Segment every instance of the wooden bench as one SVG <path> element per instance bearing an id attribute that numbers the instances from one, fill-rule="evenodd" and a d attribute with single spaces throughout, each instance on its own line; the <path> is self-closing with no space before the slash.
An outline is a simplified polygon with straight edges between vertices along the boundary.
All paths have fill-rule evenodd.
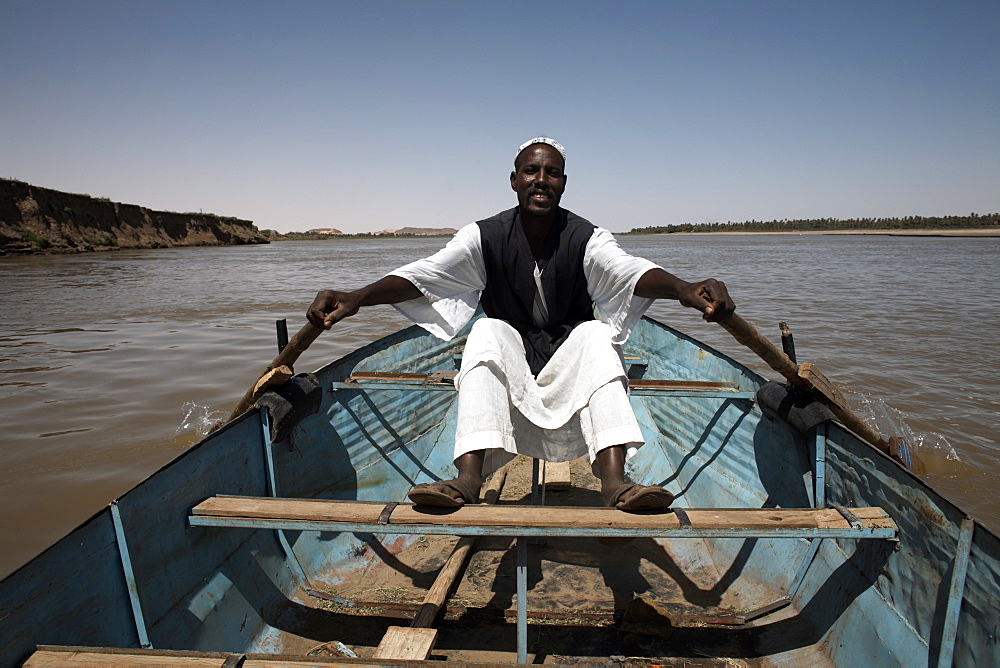
<path id="1" fill-rule="evenodd" d="M 442 371 L 432 373 L 373 372 L 355 372 L 345 381 L 336 381 L 331 384 L 334 390 L 361 390 L 372 391 L 402 390 L 453 391 L 455 371 Z M 730 398 L 755 399 L 755 392 L 741 390 L 735 384 L 722 382 L 677 380 L 659 380 L 629 379 L 630 393 L 635 396 L 649 396 L 666 395 L 684 397 Z"/>
<path id="2" fill-rule="evenodd" d="M 430 535 L 559 536 L 699 538 L 827 538 L 894 539 L 897 533 L 896 525 L 882 508 L 822 509 L 679 509 L 660 511 L 626 512 L 610 508 L 588 507 L 466 505 L 455 509 L 441 509 L 375 502 L 230 496 L 219 495 L 205 500 L 192 509 L 189 519 L 190 526 L 198 526 Z"/>
<path id="3" fill-rule="evenodd" d="M 648 366 L 648 358 L 630 354 L 624 354 L 624 361 L 627 366 L 641 366 L 643 367 Z M 463 352 L 459 352 L 452 355 L 453 360 L 455 361 L 456 365 L 460 365 L 463 357 Z"/>

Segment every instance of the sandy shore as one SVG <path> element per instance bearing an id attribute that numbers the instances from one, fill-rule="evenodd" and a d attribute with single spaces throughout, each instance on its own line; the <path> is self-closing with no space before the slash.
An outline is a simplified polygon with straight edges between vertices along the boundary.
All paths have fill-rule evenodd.
<path id="1" fill-rule="evenodd" d="M 874 230 L 865 229 L 851 230 L 805 231 L 790 231 L 786 232 L 768 231 L 731 231 L 654 233 L 661 236 L 695 236 L 718 235 L 858 235 L 893 236 L 948 237 L 1000 237 L 1000 228 L 971 228 L 969 229 L 948 229 L 900 230 L 896 229 Z"/>

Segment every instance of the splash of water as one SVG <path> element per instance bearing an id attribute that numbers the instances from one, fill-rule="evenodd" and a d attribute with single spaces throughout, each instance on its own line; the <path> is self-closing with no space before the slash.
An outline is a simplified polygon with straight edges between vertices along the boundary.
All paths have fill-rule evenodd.
<path id="1" fill-rule="evenodd" d="M 862 409 L 859 413 L 859 417 L 870 424 L 879 433 L 888 436 L 901 436 L 913 450 L 920 452 L 932 452 L 939 455 L 943 455 L 946 460 L 961 462 L 956 450 L 944 435 L 933 432 L 916 432 L 907 424 L 905 413 L 887 404 L 884 400 L 861 393 L 857 393 L 859 398 Z"/>
<path id="2" fill-rule="evenodd" d="M 185 434 L 195 434 L 199 436 L 204 436 L 210 433 L 227 416 L 222 410 L 213 410 L 209 407 L 192 402 L 184 402 L 183 407 L 184 417 L 175 431 L 175 437 Z"/>

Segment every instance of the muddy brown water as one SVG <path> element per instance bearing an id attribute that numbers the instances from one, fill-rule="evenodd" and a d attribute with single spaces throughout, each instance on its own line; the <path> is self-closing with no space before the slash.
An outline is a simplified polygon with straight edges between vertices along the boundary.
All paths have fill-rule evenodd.
<path id="1" fill-rule="evenodd" d="M 0 388 L 4 441 L 0 461 L 0 575 L 6 575 L 198 440 L 207 422 L 227 414 L 275 351 L 274 320 L 287 317 L 291 333 L 301 327 L 305 308 L 320 287 L 355 287 L 376 279 L 395 266 L 433 252 L 446 242 L 438 239 L 285 242 L 256 247 L 162 249 L 73 255 L 0 258 Z M 995 531 L 1000 530 L 1000 506 L 991 490 L 1000 470 L 1000 401 L 998 397 L 1000 310 L 1000 239 L 743 235 L 739 236 L 621 237 L 621 245 L 688 279 L 715 276 L 726 281 L 742 315 L 777 342 L 779 319 L 788 322 L 794 332 L 799 361 L 815 362 L 843 390 L 858 413 L 874 422 L 881 432 L 905 435 L 930 468 L 925 480 Z M 300 360 L 296 370 L 311 370 L 408 323 L 390 307 L 374 307 L 324 334 Z M 712 345 L 767 376 L 775 376 L 722 330 L 674 304 L 658 303 L 648 313 Z"/>

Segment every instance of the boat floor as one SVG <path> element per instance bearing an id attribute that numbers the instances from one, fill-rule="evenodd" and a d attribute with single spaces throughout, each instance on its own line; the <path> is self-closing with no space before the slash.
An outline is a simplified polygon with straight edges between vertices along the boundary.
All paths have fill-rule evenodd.
<path id="1" fill-rule="evenodd" d="M 625 664 L 732 665 L 824 665 L 830 662 L 819 647 L 808 644 L 809 628 L 802 628 L 803 641 L 794 651 L 771 654 L 768 625 L 795 617 L 797 610 L 790 606 L 746 623 L 739 617 L 781 597 L 781 592 L 740 578 L 740 587 L 731 586 L 741 572 L 718 572 L 701 540 L 636 539 L 610 548 L 591 538 L 531 539 L 528 546 L 528 660 L 532 663 L 558 664 L 607 663 L 611 656 Z M 450 536 L 425 536 L 417 539 L 387 536 L 384 542 L 372 536 L 361 555 L 364 566 L 351 573 L 316 574 L 311 584 L 336 600 L 324 600 L 299 589 L 274 622 L 279 631 L 251 651 L 337 657 L 332 641 L 339 641 L 365 659 L 372 655 L 389 626 L 408 626 L 458 539 Z M 480 537 L 436 624 L 438 639 L 430 658 L 460 662 L 516 662 L 516 552 L 513 539 Z M 545 492 L 544 504 L 552 506 L 600 506 L 599 483 L 585 458 L 571 463 L 572 488 Z M 530 504 L 531 462 L 521 456 L 512 464 L 499 504 Z M 789 624 L 782 624 L 775 646 L 789 647 Z"/>

